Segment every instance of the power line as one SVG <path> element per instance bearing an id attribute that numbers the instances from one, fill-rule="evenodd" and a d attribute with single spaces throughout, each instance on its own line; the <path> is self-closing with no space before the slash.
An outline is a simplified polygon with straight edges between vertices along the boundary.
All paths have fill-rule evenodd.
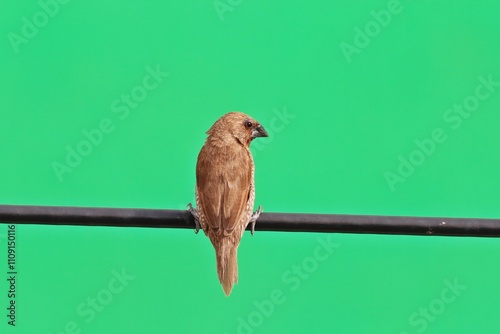
<path id="1" fill-rule="evenodd" d="M 385 216 L 323 214 L 270 213 L 263 212 L 257 222 L 255 231 L 312 232 L 383 234 L 441 236 L 500 237 L 500 219 L 456 218 Z M 139 209 L 119 208 L 68 207 L 48 206 L 32 206 L 0 205 L 0 222 L 22 224 L 64 225 L 129 227 L 160 228 L 181 228 L 194 229 L 195 225 L 190 212 L 183 210 Z"/>

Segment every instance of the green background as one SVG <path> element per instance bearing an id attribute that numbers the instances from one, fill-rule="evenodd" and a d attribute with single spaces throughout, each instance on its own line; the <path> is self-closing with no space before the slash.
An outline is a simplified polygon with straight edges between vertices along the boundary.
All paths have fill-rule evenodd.
<path id="1" fill-rule="evenodd" d="M 481 78 L 500 82 L 500 31 L 497 1 L 369 1 L 301 2 L 237 1 L 70 1 L 66 3 L 43 1 L 4 1 L 0 9 L 0 204 L 19 204 L 182 209 L 193 200 L 195 162 L 207 130 L 218 117 L 231 110 L 245 111 L 263 124 L 271 136 L 252 143 L 256 166 L 257 202 L 268 212 L 302 212 L 500 218 L 499 152 L 500 87 L 479 88 L 482 93 L 490 92 L 458 127 L 443 118 L 454 104 L 472 103 Z M 17 225 L 18 312 L 16 328 L 9 327 L 2 311 L 1 333 L 396 333 L 497 333 L 499 325 L 500 242 L 495 239 L 258 232 L 253 238 L 245 234 L 239 249 L 240 281 L 226 299 L 217 280 L 213 250 L 207 237 L 189 230 Z M 113 129 L 90 147 L 91 152 L 58 178 L 53 163 L 66 164 L 68 149 L 76 149 L 86 138 L 82 131 L 92 131 L 106 118 Z M 123 108 L 122 94 L 140 93 L 145 78 L 151 86 L 148 69 L 168 73 L 126 116 L 113 110 L 113 102 Z M 412 157 L 420 163 L 391 187 L 385 173 L 397 173 L 402 160 Z M 426 142 L 438 128 L 447 138 L 423 155 L 415 141 Z M 77 312 L 80 306 L 97 297 L 99 310 L 92 319 Z M 123 270 L 130 278 L 119 292 L 110 294 L 109 283 Z M 0 266 L 6 274 L 6 225 L 0 225 Z M 6 279 L 0 279 L 0 310 L 8 306 Z M 331 241 L 336 244 L 332 253 L 318 257 L 318 247 Z M 359 46 L 356 52 L 346 56 L 341 45 Z M 267 301 L 281 291 L 280 303 Z M 451 291 L 448 284 L 459 284 L 462 290 Z M 371 36 L 363 37 L 358 31 L 368 28 Z"/>

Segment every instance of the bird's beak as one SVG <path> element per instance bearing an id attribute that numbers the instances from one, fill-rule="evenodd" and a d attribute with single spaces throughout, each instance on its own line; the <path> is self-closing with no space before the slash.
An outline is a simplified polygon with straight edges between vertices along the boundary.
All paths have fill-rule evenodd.
<path id="1" fill-rule="evenodd" d="M 268 137 L 268 133 L 267 132 L 262 125 L 260 125 L 252 131 L 252 138 L 263 137 Z"/>

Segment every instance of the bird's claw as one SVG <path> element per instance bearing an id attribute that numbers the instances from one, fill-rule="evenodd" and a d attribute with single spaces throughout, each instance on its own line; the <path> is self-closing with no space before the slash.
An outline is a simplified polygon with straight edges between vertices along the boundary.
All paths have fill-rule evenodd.
<path id="1" fill-rule="evenodd" d="M 198 233 L 201 227 L 199 221 L 199 216 L 198 211 L 195 207 L 194 209 L 192 205 L 190 202 L 187 206 L 188 211 L 193 215 L 195 223 L 195 234 L 199 234 Z"/>
<path id="2" fill-rule="evenodd" d="M 251 234 L 253 237 L 255 228 L 256 221 L 259 217 L 263 210 L 262 206 L 259 206 L 257 210 L 251 215 L 249 222 L 251 225 Z"/>

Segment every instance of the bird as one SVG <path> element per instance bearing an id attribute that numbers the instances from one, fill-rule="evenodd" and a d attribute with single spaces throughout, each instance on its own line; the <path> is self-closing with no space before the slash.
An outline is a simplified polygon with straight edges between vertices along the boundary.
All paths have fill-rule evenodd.
<path id="1" fill-rule="evenodd" d="M 209 135 L 199 153 L 196 166 L 196 185 L 195 189 L 196 209 L 189 202 L 188 209 L 194 217 L 197 233 L 201 227 L 215 249 L 217 274 L 225 295 L 229 296 L 234 285 L 238 280 L 237 249 L 246 227 L 251 223 L 251 232 L 253 236 L 256 221 L 262 212 L 262 205 L 253 213 L 255 197 L 255 184 L 254 179 L 255 167 L 250 145 L 253 140 L 260 137 L 268 137 L 268 133 L 261 124 L 249 116 L 241 112 L 229 112 L 218 119 L 205 134 Z"/>

